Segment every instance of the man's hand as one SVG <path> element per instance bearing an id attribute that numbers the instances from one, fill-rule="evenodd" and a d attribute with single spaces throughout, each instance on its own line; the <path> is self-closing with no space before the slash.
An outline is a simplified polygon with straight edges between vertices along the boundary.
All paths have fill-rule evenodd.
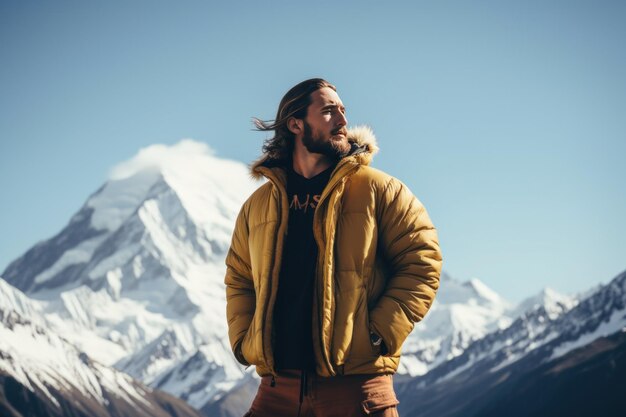
<path id="1" fill-rule="evenodd" d="M 380 336 L 373 332 L 370 332 L 370 340 L 373 346 L 377 346 L 381 345 L 382 341 L 382 339 Z"/>
<path id="2" fill-rule="evenodd" d="M 370 340 L 373 346 L 380 346 L 380 351 L 381 355 L 384 355 L 388 353 L 388 350 L 381 336 L 373 332 L 370 332 Z"/>

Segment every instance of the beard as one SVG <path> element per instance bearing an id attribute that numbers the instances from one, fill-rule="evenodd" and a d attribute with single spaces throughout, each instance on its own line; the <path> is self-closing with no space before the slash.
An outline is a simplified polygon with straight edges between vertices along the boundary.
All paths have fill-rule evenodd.
<path id="1" fill-rule="evenodd" d="M 322 134 L 318 133 L 314 134 L 309 124 L 304 120 L 304 134 L 301 142 L 310 153 L 315 153 L 324 155 L 336 160 L 338 160 L 344 157 L 349 153 L 351 146 L 347 139 L 347 130 L 343 127 L 335 130 L 330 134 L 335 135 L 341 133 L 345 134 L 343 140 L 336 140 L 331 137 L 325 139 Z"/>

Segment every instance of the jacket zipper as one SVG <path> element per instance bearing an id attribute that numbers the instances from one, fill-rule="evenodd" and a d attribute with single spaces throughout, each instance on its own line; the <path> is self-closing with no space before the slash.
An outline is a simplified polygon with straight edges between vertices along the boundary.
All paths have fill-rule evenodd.
<path id="1" fill-rule="evenodd" d="M 324 346 L 323 335 L 323 320 L 319 318 L 322 316 L 323 296 L 323 291 L 318 294 L 317 306 L 318 304 L 318 328 L 320 348 L 322 356 L 328 369 L 329 374 L 333 375 L 337 373 Z M 344 175 L 337 179 L 324 190 L 317 207 L 314 216 L 314 225 L 318 223 L 317 218 L 318 209 L 328 198 L 332 193 L 339 183 L 344 182 L 348 175 L 358 168 L 358 164 L 348 168 Z M 314 227 L 314 236 L 318 246 L 318 270 L 320 263 L 320 255 L 322 259 L 325 255 L 325 246 L 323 251 L 320 250 L 323 245 L 322 240 L 317 231 L 317 227 Z M 346 163 L 337 166 L 331 175 L 331 178 Z M 322 268 L 322 282 L 325 274 Z"/>
<path id="2" fill-rule="evenodd" d="M 277 189 L 279 194 L 278 215 L 278 219 L 279 223 L 276 229 L 275 240 L 275 256 L 272 257 L 272 263 L 270 267 L 270 279 L 268 285 L 268 295 L 265 312 L 262 325 L 262 335 L 264 336 L 266 332 L 266 326 L 272 326 L 268 319 L 270 308 L 273 312 L 272 294 L 273 288 L 273 283 L 275 279 L 274 269 L 277 261 L 280 262 L 282 258 L 282 243 L 280 248 L 278 248 L 279 238 L 282 230 L 284 233 L 283 204 L 283 196 L 285 200 L 286 198 L 285 194 L 277 179 L 271 174 L 266 176 L 273 184 Z M 275 362 L 269 367 L 267 352 L 265 346 L 265 340 L 263 340 L 262 347 L 263 356 L 270 369 L 273 384 L 275 384 L 274 378 L 277 374 L 275 368 Z M 270 349 L 272 342 L 272 335 L 270 331 L 269 337 L 270 339 Z M 273 358 L 273 351 L 272 353 L 272 360 Z"/>

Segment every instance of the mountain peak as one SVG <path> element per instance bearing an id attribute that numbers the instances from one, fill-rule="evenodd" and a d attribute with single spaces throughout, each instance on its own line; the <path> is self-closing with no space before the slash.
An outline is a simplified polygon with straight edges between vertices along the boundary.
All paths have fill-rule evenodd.
<path id="1" fill-rule="evenodd" d="M 115 166 L 110 172 L 108 181 L 88 201 L 86 205 L 94 210 L 91 220 L 92 227 L 98 230 L 104 229 L 114 231 L 141 204 L 150 197 L 151 189 L 165 185 L 176 193 L 183 207 L 193 221 L 199 225 L 213 224 L 225 215 L 229 218 L 238 211 L 241 205 L 242 196 L 249 195 L 257 184 L 249 178 L 248 169 L 244 163 L 218 158 L 207 144 L 190 139 L 184 139 L 173 145 L 155 144 L 139 150 L 135 156 Z"/>
<path id="2" fill-rule="evenodd" d="M 548 287 L 544 287 L 539 293 L 525 299 L 519 304 L 515 310 L 514 316 L 518 316 L 526 312 L 534 310 L 541 307 L 545 309 L 548 315 L 552 318 L 554 318 L 576 305 L 576 298 L 571 297 L 560 293 Z"/>
<path id="3" fill-rule="evenodd" d="M 477 278 L 472 278 L 467 282 L 463 284 L 472 290 L 479 297 L 487 301 L 495 303 L 502 303 L 503 301 L 502 297 Z"/>
<path id="4" fill-rule="evenodd" d="M 192 275 L 187 269 L 193 265 L 196 270 L 222 263 L 221 255 L 228 247 L 235 218 L 244 200 L 260 184 L 251 180 L 245 163 L 217 158 L 209 145 L 188 138 L 173 145 L 152 145 L 140 150 L 134 157 L 117 165 L 111 170 L 108 181 L 89 197 L 84 205 L 72 218 L 68 225 L 54 237 L 40 243 L 12 263 L 2 275 L 8 282 L 27 293 L 34 293 L 44 289 L 65 290 L 84 284 L 96 290 L 102 287 L 104 278 L 112 285 L 111 292 L 114 297 L 119 297 L 119 291 L 140 282 L 131 278 L 147 275 L 142 273 L 150 264 L 154 266 L 148 276 L 165 278 L 174 273 L 184 281 Z"/>
<path id="5" fill-rule="evenodd" d="M 209 159 L 217 159 L 213 150 L 210 146 L 205 143 L 199 142 L 192 139 L 183 139 L 174 145 L 154 144 L 141 149 L 131 158 L 118 164 L 112 168 L 109 174 L 109 180 L 114 181 L 122 180 L 136 175 L 140 173 L 161 173 L 172 170 L 177 171 L 193 170 L 194 165 L 203 165 Z"/>

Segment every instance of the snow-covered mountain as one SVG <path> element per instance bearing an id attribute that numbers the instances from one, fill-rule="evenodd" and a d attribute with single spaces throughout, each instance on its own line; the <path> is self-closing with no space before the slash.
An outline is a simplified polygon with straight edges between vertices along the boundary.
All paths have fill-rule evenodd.
<path id="1" fill-rule="evenodd" d="M 114 168 L 108 181 L 93 194 L 59 234 L 38 244 L 8 266 L 1 277 L 29 296 L 22 303 L 45 317 L 45 323 L 79 349 L 104 364 L 113 365 L 146 383 L 160 385 L 199 409 L 245 376 L 229 350 L 225 318 L 224 258 L 229 246 L 234 220 L 244 200 L 259 184 L 252 181 L 244 164 L 217 158 L 206 145 L 187 139 L 173 146 L 155 145 L 142 150 L 132 159 Z M 179 372 L 173 377 L 175 370 L 192 360 L 195 371 L 207 370 L 200 374 Z M 198 389 L 199 377 L 207 377 L 205 389 Z"/>
<path id="2" fill-rule="evenodd" d="M 472 401 L 476 404 L 479 397 L 487 397 L 489 392 L 509 380 L 513 381 L 528 380 L 528 375 L 543 365 L 553 363 L 576 349 L 585 348 L 598 339 L 610 337 L 626 330 L 626 271 L 585 298 L 577 301 L 563 300 L 559 297 L 550 297 L 541 305 L 534 304 L 508 327 L 493 332 L 469 345 L 462 354 L 436 367 L 426 374 L 410 381 L 403 381 L 398 389 L 402 406 L 408 415 L 456 416 L 469 415 Z M 562 398 L 557 401 L 566 401 Z"/>

